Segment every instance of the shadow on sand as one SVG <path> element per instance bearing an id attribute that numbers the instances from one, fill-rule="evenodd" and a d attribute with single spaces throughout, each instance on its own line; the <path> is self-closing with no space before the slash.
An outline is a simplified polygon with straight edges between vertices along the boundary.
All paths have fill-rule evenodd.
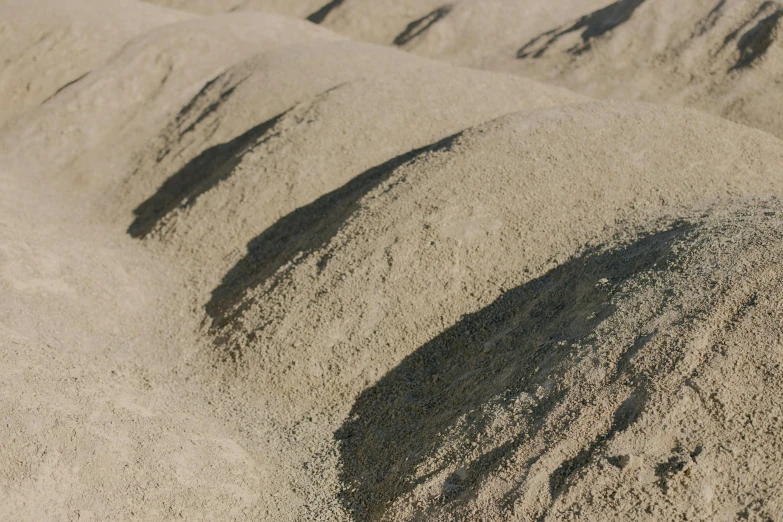
<path id="1" fill-rule="evenodd" d="M 414 352 L 357 399 L 347 420 L 334 435 L 340 443 L 344 507 L 358 520 L 375 520 L 392 501 L 411 492 L 417 485 L 445 470 L 445 464 L 465 457 L 450 454 L 443 434 L 458 423 L 467 421 L 472 434 L 481 433 L 487 420 L 480 411 L 490 405 L 510 401 L 548 380 L 557 382 L 565 366 L 573 364 L 575 343 L 590 346 L 592 331 L 614 311 L 610 301 L 613 287 L 641 271 L 666 267 L 673 241 L 691 227 L 680 222 L 667 230 L 642 237 L 629 246 L 611 251 L 593 251 L 564 263 L 541 277 L 508 292 L 484 309 L 469 315 Z M 523 444 L 538 434 L 546 418 L 566 394 L 556 384 L 550 398 L 533 406 L 513 440 L 487 452 L 472 462 L 464 462 L 463 473 L 450 475 L 443 485 L 442 500 L 460 502 L 459 494 L 485 477 Z M 550 494 L 553 499 L 568 489 L 571 477 L 607 442 L 634 422 L 644 404 L 643 390 L 639 390 L 615 412 L 610 429 L 595 439 L 576 456 L 563 462 L 550 476 Z M 618 364 L 616 375 L 610 379 L 617 379 L 637 346 L 630 346 Z M 425 463 L 431 471 L 421 478 L 419 471 Z"/>
<path id="2" fill-rule="evenodd" d="M 444 5 L 427 14 L 423 17 L 412 22 L 407 25 L 405 30 L 395 37 L 393 41 L 394 45 L 398 46 L 402 46 L 426 32 L 430 28 L 449 14 L 453 8 L 451 5 Z"/>
<path id="3" fill-rule="evenodd" d="M 248 243 L 247 253 L 223 278 L 219 286 L 212 291 L 211 299 L 206 306 L 206 311 L 212 322 L 212 328 L 219 328 L 229 323 L 251 304 L 250 299 L 240 305 L 247 290 L 262 285 L 282 268 L 300 256 L 312 253 L 326 246 L 358 207 L 358 202 L 362 197 L 387 180 L 398 167 L 426 153 L 449 148 L 459 133 L 430 145 L 410 151 L 391 159 L 360 174 L 341 187 L 286 215 Z M 322 269 L 328 261 L 328 254 L 318 262 Z"/>
<path id="4" fill-rule="evenodd" d="M 636 10 L 643 4 L 645 0 L 621 0 L 580 18 L 572 25 L 564 29 L 556 29 L 543 33 L 531 40 L 518 50 L 516 58 L 523 59 L 531 57 L 540 58 L 562 37 L 571 33 L 581 31 L 581 44 L 577 44 L 568 49 L 569 54 L 578 55 L 583 53 L 591 48 L 591 40 L 603 35 L 628 21 Z"/>
<path id="5" fill-rule="evenodd" d="M 286 113 L 283 113 L 252 128 L 228 142 L 211 147 L 201 153 L 163 183 L 156 192 L 134 210 L 134 220 L 127 230 L 128 234 L 135 238 L 142 238 L 149 234 L 166 215 L 177 208 L 191 206 L 202 195 L 210 190 L 222 181 L 230 177 L 248 151 L 270 137 L 269 133 Z M 211 106 L 208 110 L 214 110 Z"/>

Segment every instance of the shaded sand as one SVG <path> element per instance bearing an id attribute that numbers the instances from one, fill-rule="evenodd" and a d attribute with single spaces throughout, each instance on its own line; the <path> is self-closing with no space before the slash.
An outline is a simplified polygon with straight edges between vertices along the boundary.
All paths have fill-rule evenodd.
<path id="1" fill-rule="evenodd" d="M 693 70 L 688 87 L 719 100 L 733 92 L 750 108 L 756 96 L 738 85 L 762 85 L 777 44 L 734 72 L 705 74 L 698 59 L 737 60 L 717 44 L 725 28 L 717 13 L 691 55 L 674 44 L 699 10 L 654 0 L 625 2 L 585 18 L 604 3 L 576 0 L 551 8 L 540 2 L 460 2 L 447 6 L 417 2 L 169 2 L 190 14 L 129 1 L 20 2 L 0 0 L 3 19 L 1 87 L 12 95 L 0 101 L 0 411 L 0 511 L 12 520 L 677 520 L 775 519 L 780 516 L 783 314 L 781 303 L 783 141 L 764 131 L 673 105 L 603 101 L 511 74 L 463 68 L 371 43 L 358 43 L 309 22 L 260 11 L 275 11 L 321 23 L 351 36 L 391 44 L 449 61 L 544 76 L 594 96 L 675 101 L 673 71 Z M 639 52 L 670 54 L 644 70 L 670 88 L 652 91 L 625 66 L 616 76 L 605 54 L 637 30 Z M 543 24 L 564 27 L 539 57 L 496 59 L 522 12 L 532 49 Z M 705 109 L 775 131 L 761 120 L 734 114 L 705 98 Z M 726 1 L 721 8 L 745 17 L 737 2 Z"/>
<path id="2" fill-rule="evenodd" d="M 153 236 L 169 247 L 185 252 L 192 268 L 207 277 L 210 289 L 218 284 L 227 267 L 226 260 L 238 261 L 247 243 L 277 220 L 378 165 L 403 161 L 406 155 L 470 126 L 513 111 L 579 101 L 585 99 L 561 89 L 552 89 L 524 79 L 455 68 L 376 46 L 348 42 L 308 44 L 269 52 L 229 69 L 198 95 L 155 142 L 117 194 L 118 206 L 137 202 L 128 232 L 135 237 Z M 247 202 L 242 205 L 229 204 L 238 198 Z M 203 245 L 193 252 L 192 244 Z M 132 200 L 127 194 L 140 195 Z"/>
<path id="3" fill-rule="evenodd" d="M 783 25 L 783 4 L 777 1 L 755 0 L 718 0 L 703 2 L 685 2 L 674 0 L 573 0 L 550 3 L 533 0 L 462 0 L 454 2 L 403 1 L 380 3 L 369 0 L 330 2 L 331 10 L 318 22 L 352 38 L 401 47 L 417 54 L 472 67 L 509 72 L 561 85 L 589 96 L 625 100 L 637 100 L 691 106 L 783 136 L 783 51 L 780 36 Z M 279 11 L 302 17 L 312 8 L 308 1 L 287 2 L 284 7 L 275 2 L 235 0 L 227 3 L 212 2 L 213 10 L 236 9 Z M 179 8 L 198 9 L 198 1 L 185 0 L 175 3 Z M 171 0 L 154 0 L 159 5 L 172 5 Z"/>
<path id="4" fill-rule="evenodd" d="M 783 48 L 780 37 L 783 26 L 783 3 L 770 1 L 751 1 L 679 2 L 671 0 L 624 0 L 603 11 L 595 11 L 582 21 L 556 26 L 524 43 L 517 52 L 518 60 L 504 64 L 501 68 L 570 87 L 589 95 L 619 99 L 635 99 L 688 105 L 783 136 Z M 605 25 L 614 18 L 619 23 L 608 31 Z"/>
<path id="5" fill-rule="evenodd" d="M 310 40 L 334 40 L 340 37 L 306 22 L 260 13 L 243 13 L 204 18 L 199 17 L 159 27 L 133 39 L 107 61 L 73 85 L 7 126 L 6 132 L 0 132 L 0 145 L 6 152 L 0 162 L 7 170 L 21 171 L 59 183 L 67 183 L 66 190 L 78 187 L 82 199 L 87 191 L 97 198 L 133 164 L 139 151 L 211 80 L 233 64 L 264 50 Z"/>
<path id="6" fill-rule="evenodd" d="M 342 477 L 350 486 L 344 500 L 362 520 L 385 516 L 390 519 L 519 519 L 572 520 L 775 519 L 783 507 L 777 498 L 781 477 L 779 458 L 781 362 L 780 246 L 781 204 L 777 201 L 662 224 L 660 229 L 616 247 L 590 251 L 510 291 L 481 311 L 468 315 L 416 351 L 374 385 L 363 392 L 340 430 Z"/>

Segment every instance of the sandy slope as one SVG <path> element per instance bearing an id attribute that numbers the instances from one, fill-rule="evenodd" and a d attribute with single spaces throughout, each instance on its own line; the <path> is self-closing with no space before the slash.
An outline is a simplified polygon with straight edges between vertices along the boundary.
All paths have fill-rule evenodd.
<path id="1" fill-rule="evenodd" d="M 501 67 L 573 88 L 588 95 L 621 99 L 639 99 L 688 105 L 783 136 L 783 48 L 780 37 L 783 26 L 783 3 L 771 1 L 750 1 L 680 2 L 672 0 L 648 0 L 644 2 L 627 0 L 615 3 L 614 12 L 598 11 L 590 15 L 591 20 L 581 26 L 573 22 L 551 29 L 528 42 L 518 51 L 518 59 Z M 608 32 L 592 30 L 613 17 L 628 18 Z"/>
<path id="2" fill-rule="evenodd" d="M 768 133 L 674 106 L 592 101 L 579 94 L 514 75 L 460 68 L 380 46 L 348 40 L 314 24 L 257 11 L 272 10 L 303 18 L 320 12 L 323 24 L 362 38 L 390 36 L 440 6 L 423 2 L 169 2 L 214 16 L 188 15 L 131 1 L 37 1 L 63 11 L 59 17 L 33 13 L 20 2 L 4 0 L 0 9 L 17 17 L 0 31 L 4 60 L 0 78 L 10 94 L 0 126 L 0 386 L 0 462 L 0 510 L 13 520 L 440 520 L 775 519 L 781 512 L 780 418 L 783 325 L 779 300 L 783 179 L 783 142 Z M 671 50 L 696 8 L 676 26 L 665 25 L 664 0 L 649 0 L 614 30 L 593 36 L 583 53 L 573 57 L 566 41 L 591 23 L 556 38 L 538 58 L 511 58 L 515 71 L 557 71 L 556 81 L 601 96 L 651 98 L 630 67 L 611 69 L 599 58 L 646 23 L 668 54 L 703 72 L 698 58 L 736 59 L 716 46 L 728 23 L 717 16 L 692 54 Z M 403 47 L 451 61 L 501 67 L 492 50 L 510 41 L 515 16 L 530 15 L 522 31 L 537 31 L 544 22 L 565 27 L 603 2 L 573 1 L 552 9 L 539 2 L 486 4 L 463 0 L 435 20 L 413 25 Z M 711 88 L 697 78 L 687 84 L 719 98 L 731 90 L 752 106 L 755 95 L 736 86 L 759 84 L 775 53 L 739 72 L 714 74 Z M 656 57 L 649 77 L 669 78 L 684 66 Z M 729 1 L 722 6 L 742 19 L 744 11 Z"/>
<path id="3" fill-rule="evenodd" d="M 51 197 L 24 177 L 3 175 L 0 202 L 0 378 L 0 439 L 0 511 L 4 520 L 66 520 L 193 519 L 239 517 L 257 501 L 267 471 L 248 456 L 229 428 L 214 421 L 204 389 L 191 390 L 177 372 L 198 344 L 194 334 L 198 320 L 185 312 L 187 302 L 179 272 L 164 259 L 157 258 L 113 230 L 77 219 L 69 198 Z"/>
<path id="4" fill-rule="evenodd" d="M 285 215 L 338 188 L 369 169 L 437 141 L 468 127 L 513 111 L 581 101 L 581 97 L 560 89 L 551 89 L 523 79 L 454 68 L 384 48 L 349 42 L 327 44 L 315 43 L 271 51 L 232 68 L 209 85 L 153 144 L 125 184 L 117 191 L 117 207 L 135 203 L 129 234 L 140 238 L 150 235 L 168 247 L 187 254 L 188 271 L 202 275 L 207 290 L 216 287 L 227 269 L 244 254 L 244 245 Z M 237 199 L 247 203 L 235 206 Z"/>
<path id="5" fill-rule="evenodd" d="M 378 517 L 391 501 L 413 502 L 406 492 L 423 494 L 425 510 L 439 502 L 449 475 L 462 468 L 502 463 L 512 453 L 495 447 L 520 434 L 507 427 L 495 438 L 491 432 L 478 448 L 471 436 L 484 422 L 460 417 L 488 407 L 514 385 L 526 386 L 517 374 L 501 371 L 508 360 L 476 362 L 470 357 L 464 366 L 452 367 L 450 343 L 431 345 L 430 340 L 469 313 L 480 314 L 479 332 L 463 334 L 474 341 L 462 349 L 483 352 L 498 334 L 516 324 L 505 307 L 528 309 L 525 286 L 578 253 L 584 244 L 613 244 L 617 230 L 635 230 L 664 216 L 684 216 L 694 204 L 781 192 L 779 141 L 756 131 L 734 142 L 739 127 L 699 115 L 645 106 L 580 105 L 506 117 L 420 152 L 395 169 L 369 171 L 354 182 L 285 217 L 250 243 L 246 257 L 229 272 L 207 306 L 230 324 L 217 333 L 232 359 L 241 359 L 241 386 L 249 388 L 249 397 L 265 394 L 285 398 L 278 407 L 287 412 L 283 426 L 315 440 L 338 428 L 348 414 L 345 399 L 370 386 L 371 402 L 355 404 L 342 430 L 341 463 L 349 486 L 359 490 L 346 501 L 359 520 Z M 374 382 L 394 369 L 406 356 L 422 349 L 429 370 L 408 384 L 439 378 L 430 390 L 404 395 L 387 411 L 382 406 L 395 395 L 371 389 Z M 423 451 L 452 429 L 465 429 L 467 441 L 449 454 L 431 454 L 433 461 L 425 468 Z M 549 324 L 550 311 L 542 311 L 542 320 L 532 320 L 530 328 L 545 329 L 537 343 L 562 334 L 557 323 Z M 483 381 L 476 373 L 484 364 L 496 367 L 500 384 L 488 373 Z M 410 425 L 396 417 L 419 411 L 425 416 Z M 448 401 L 431 425 L 427 422 L 432 406 Z M 449 400 L 454 386 L 461 391 L 466 404 Z M 470 478 L 479 485 L 492 467 Z M 466 490 L 466 498 L 452 495 L 457 506 L 474 494 Z M 391 389 L 407 387 L 396 380 Z M 523 513 L 541 506 L 533 502 Z"/>
<path id="6" fill-rule="evenodd" d="M 353 488 L 347 498 L 362 516 L 384 512 L 387 519 L 588 520 L 774 520 L 779 514 L 780 463 L 781 309 L 779 297 L 780 202 L 712 212 L 669 225 L 626 244 L 590 252 L 510 292 L 486 308 L 465 318 L 426 344 L 361 396 L 339 434 L 343 439 L 343 476 Z"/>
<path id="7" fill-rule="evenodd" d="M 205 84 L 233 64 L 264 50 L 310 40 L 335 40 L 341 37 L 305 22 L 266 14 L 244 13 L 222 15 L 206 19 L 199 17 L 153 29 L 131 40 L 120 50 L 78 82 L 6 126 L 9 131 L 0 133 L 0 144 L 6 152 L 0 162 L 8 170 L 15 170 L 79 189 L 82 199 L 89 194 L 98 197 L 110 185 L 119 181 L 140 149 L 180 111 Z"/>
<path id="8" fill-rule="evenodd" d="M 46 0 L 4 0 L 0 5 L 0 34 L 3 44 L 0 54 L 3 69 L 0 75 L 0 122 L 39 104 L 70 83 L 84 76 L 121 48 L 127 41 L 156 27 L 191 18 L 188 13 L 159 8 L 133 0 L 105 2 L 100 0 L 88 0 L 53 2 Z"/>
<path id="9" fill-rule="evenodd" d="M 446 3 L 442 0 L 398 0 L 394 1 L 358 0 L 317 1 L 309 0 L 149 0 L 153 4 L 196 12 L 212 14 L 234 10 L 276 12 L 308 19 L 354 39 L 387 45 L 397 45 L 424 55 L 466 63 L 489 54 L 496 54 L 501 46 L 513 47 L 521 35 L 535 35 L 544 26 L 558 25 L 569 21 L 576 13 L 587 12 L 604 6 L 607 0 L 567 0 L 555 3 L 543 3 L 536 0 L 464 0 Z"/>
<path id="10" fill-rule="evenodd" d="M 329 3 L 320 23 L 352 38 L 398 46 L 414 53 L 472 67 L 510 72 L 557 84 L 594 97 L 679 104 L 697 108 L 783 136 L 783 91 L 780 87 L 783 53 L 779 37 L 783 23 L 783 3 L 763 0 L 717 0 L 710 2 L 685 2 L 677 0 L 571 0 L 551 3 L 534 0 L 466 0 L 443 2 L 349 0 Z M 307 1 L 288 2 L 284 8 L 274 1 L 212 2 L 213 9 L 285 10 L 288 14 L 305 17 L 313 6 Z M 180 8 L 199 9 L 198 1 L 186 0 L 175 3 Z M 159 5 L 173 5 L 169 0 L 154 0 Z"/>

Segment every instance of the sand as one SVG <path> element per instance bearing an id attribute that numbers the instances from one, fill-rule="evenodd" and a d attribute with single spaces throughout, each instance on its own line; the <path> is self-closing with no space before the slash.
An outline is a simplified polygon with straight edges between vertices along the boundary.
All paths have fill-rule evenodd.
<path id="1" fill-rule="evenodd" d="M 326 4 L 331 7 L 317 22 L 354 39 L 395 46 L 420 55 L 470 67 L 513 73 L 569 88 L 592 97 L 674 104 L 692 107 L 783 136 L 783 92 L 780 88 L 783 53 L 777 35 L 783 27 L 783 3 L 763 0 L 717 0 L 710 2 L 684 2 L 676 0 L 573 0 L 554 2 L 535 0 L 462 0 L 450 3 L 413 1 L 384 2 L 356 0 Z M 309 1 L 300 0 L 283 3 L 261 0 L 236 0 L 208 3 L 212 12 L 232 9 L 283 12 L 292 16 L 308 17 L 317 12 Z M 153 0 L 157 5 L 171 5 L 190 10 L 200 10 L 205 3 L 194 0 Z"/>
<path id="2" fill-rule="evenodd" d="M 665 0 L 540 2 L 378 2 L 180 1 L 0 0 L 0 292 L 0 511 L 7 520 L 776 520 L 782 515 L 783 309 L 778 296 L 782 281 L 783 151 L 778 82 L 777 3 L 724 1 L 713 7 Z"/>

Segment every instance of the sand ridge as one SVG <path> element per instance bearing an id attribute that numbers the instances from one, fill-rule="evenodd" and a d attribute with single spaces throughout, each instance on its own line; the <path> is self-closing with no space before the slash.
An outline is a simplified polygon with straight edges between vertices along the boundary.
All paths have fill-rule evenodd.
<path id="1" fill-rule="evenodd" d="M 660 0 L 605 2 L 574 0 L 552 8 L 541 2 L 391 2 L 165 1 L 165 8 L 133 0 L 5 1 L 3 11 L 0 122 L 0 381 L 1 395 L 0 510 L 13 520 L 657 520 L 774 519 L 779 516 L 783 321 L 779 298 L 783 180 L 783 143 L 776 137 L 775 94 L 759 97 L 776 82 L 776 3 L 722 2 L 711 10 Z M 640 100 L 699 106 L 718 115 Z M 647 68 L 642 78 L 616 55 Z M 753 108 L 771 102 L 766 121 Z M 684 37 L 698 18 L 703 32 Z M 687 83 L 691 98 L 671 94 Z"/>
<path id="2" fill-rule="evenodd" d="M 781 48 L 778 35 L 783 24 L 783 4 L 777 1 L 716 0 L 712 2 L 683 2 L 675 0 L 570 0 L 553 4 L 534 0 L 462 0 L 454 2 L 379 2 L 354 0 L 327 4 L 332 8 L 319 23 L 351 38 L 396 46 L 416 54 L 482 69 L 504 71 L 560 85 L 592 97 L 670 103 L 693 107 L 783 136 L 780 90 Z M 293 2 L 285 8 L 272 1 L 212 3 L 215 10 L 232 9 L 282 11 L 298 17 L 296 6 L 307 12 L 308 2 Z M 179 8 L 197 9 L 198 2 L 187 0 L 176 3 Z M 158 5 L 172 5 L 168 0 L 154 0 Z"/>

